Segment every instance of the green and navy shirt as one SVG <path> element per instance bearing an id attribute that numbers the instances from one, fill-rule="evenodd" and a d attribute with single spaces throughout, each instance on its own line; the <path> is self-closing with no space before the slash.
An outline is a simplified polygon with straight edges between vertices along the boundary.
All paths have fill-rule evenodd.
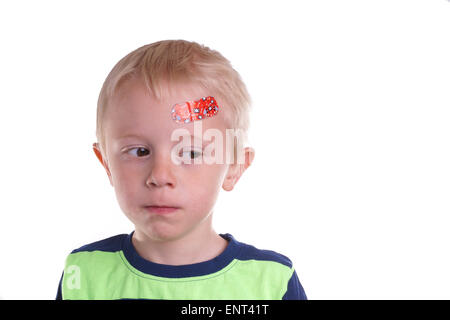
<path id="1" fill-rule="evenodd" d="M 220 255 L 208 261 L 186 265 L 167 265 L 155 263 L 142 258 L 135 249 L 131 242 L 134 231 L 129 234 L 122 234 L 89 244 L 72 251 L 67 258 L 63 274 L 60 281 L 56 299 L 134 299 L 219 300 L 223 299 L 232 300 L 282 300 L 307 300 L 306 295 L 290 259 L 274 251 L 257 249 L 253 246 L 239 242 L 230 234 L 220 234 L 221 237 L 228 241 L 228 245 Z"/>

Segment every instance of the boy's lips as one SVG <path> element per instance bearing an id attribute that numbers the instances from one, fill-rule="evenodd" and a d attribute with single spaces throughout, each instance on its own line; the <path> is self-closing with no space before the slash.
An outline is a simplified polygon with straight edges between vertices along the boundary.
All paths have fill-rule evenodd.
<path id="1" fill-rule="evenodd" d="M 175 206 L 161 205 L 153 205 L 149 206 L 146 206 L 145 209 L 150 212 L 153 213 L 160 214 L 164 214 L 171 213 L 179 209 L 179 208 Z"/>

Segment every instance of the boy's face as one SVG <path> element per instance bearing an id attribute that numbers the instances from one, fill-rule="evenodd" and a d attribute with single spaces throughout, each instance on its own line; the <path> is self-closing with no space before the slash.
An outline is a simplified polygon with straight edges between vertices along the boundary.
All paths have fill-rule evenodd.
<path id="1" fill-rule="evenodd" d="M 177 165 L 172 159 L 173 147 L 180 143 L 181 139 L 175 140 L 171 139 L 173 131 L 180 128 L 185 128 L 193 138 L 200 139 L 200 150 L 212 141 L 202 141 L 202 136 L 194 137 L 194 123 L 177 123 L 171 117 L 171 107 L 176 103 L 193 100 L 212 95 L 192 86 L 177 86 L 175 92 L 162 102 L 158 101 L 149 94 L 142 81 L 134 78 L 124 83 L 110 102 L 104 121 L 106 155 L 102 155 L 97 145 L 94 145 L 94 151 L 106 170 L 111 184 L 114 188 L 120 207 L 136 227 L 136 231 L 152 239 L 161 241 L 179 238 L 198 227 L 205 227 L 210 221 L 212 211 L 221 187 L 228 191 L 232 189 L 245 169 L 251 164 L 254 154 L 252 148 L 245 148 L 245 164 L 212 163 L 191 164 L 183 163 Z M 202 133 L 211 128 L 220 130 L 225 138 L 226 123 L 223 116 L 226 111 L 219 101 L 219 111 L 215 116 L 201 120 Z M 147 207 L 153 205 L 177 207 L 179 209 L 167 214 L 160 214 L 149 211 Z M 187 155 L 199 155 L 190 151 L 199 151 L 192 142 L 191 148 L 184 148 L 183 152 L 187 151 Z M 223 153 L 227 152 L 223 143 Z"/>

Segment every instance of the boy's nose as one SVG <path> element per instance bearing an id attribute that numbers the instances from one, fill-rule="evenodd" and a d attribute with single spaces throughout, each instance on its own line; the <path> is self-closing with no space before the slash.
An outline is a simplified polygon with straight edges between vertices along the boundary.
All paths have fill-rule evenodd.
<path id="1" fill-rule="evenodd" d="M 147 186 L 152 187 L 161 187 L 166 186 L 175 187 L 176 182 L 175 177 L 172 166 L 173 166 L 170 156 L 168 157 L 162 157 L 161 155 L 155 158 L 149 176 L 146 182 Z"/>

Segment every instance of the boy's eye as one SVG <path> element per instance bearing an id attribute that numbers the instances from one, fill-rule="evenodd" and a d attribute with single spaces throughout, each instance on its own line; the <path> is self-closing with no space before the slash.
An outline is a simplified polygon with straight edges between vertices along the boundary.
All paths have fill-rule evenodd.
<path id="1" fill-rule="evenodd" d="M 145 156 L 149 154 L 149 150 L 145 148 L 141 147 L 136 147 L 138 148 L 133 148 L 128 150 L 127 153 L 128 153 L 133 150 L 137 150 L 137 152 L 135 154 L 138 156 L 136 157 L 141 157 Z"/>
<path id="2" fill-rule="evenodd" d="M 188 151 L 184 151 L 182 156 L 183 158 L 186 157 L 192 159 L 196 158 L 202 155 L 202 152 L 197 151 L 193 150 L 186 150 Z"/>

